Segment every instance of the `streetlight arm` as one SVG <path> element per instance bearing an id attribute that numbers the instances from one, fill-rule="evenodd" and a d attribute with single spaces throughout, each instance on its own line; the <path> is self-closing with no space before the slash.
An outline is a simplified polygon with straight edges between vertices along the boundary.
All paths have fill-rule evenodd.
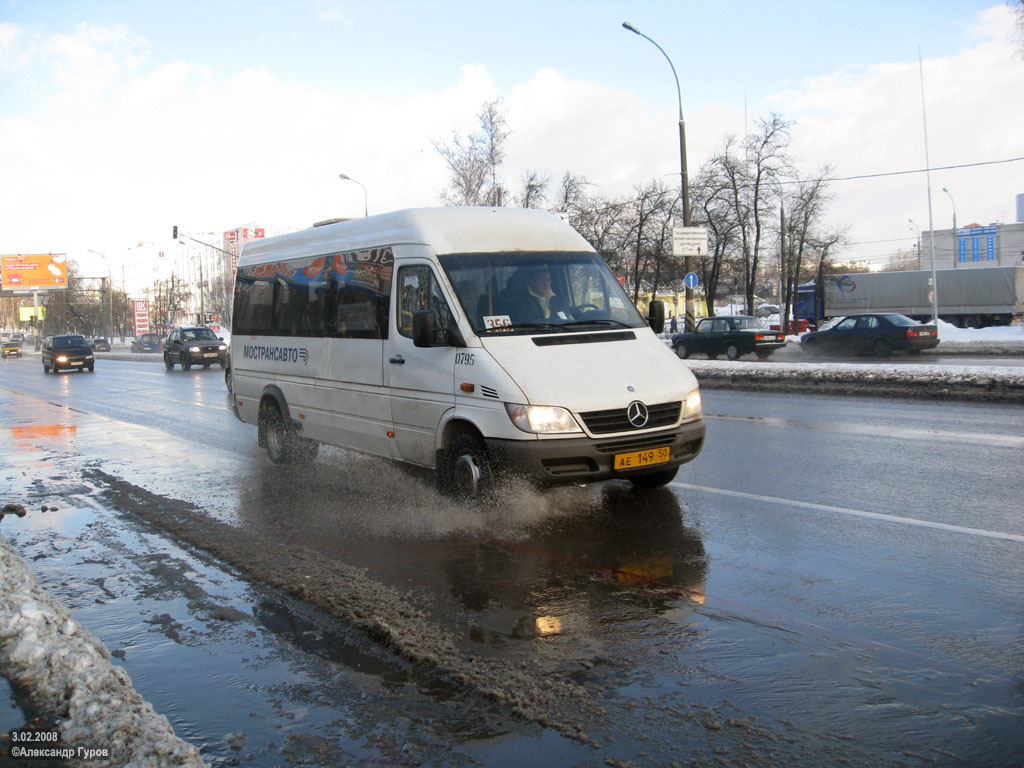
<path id="1" fill-rule="evenodd" d="M 351 181 L 357 184 L 362 188 L 364 195 L 364 218 L 368 217 L 368 194 L 365 185 L 361 182 L 343 173 L 338 174 L 339 179 L 345 181 Z"/>
<path id="2" fill-rule="evenodd" d="M 673 64 L 670 58 L 658 43 L 643 33 L 627 22 L 623 22 L 622 27 L 642 37 L 650 42 L 659 50 L 669 63 L 677 88 L 677 95 L 679 115 L 679 121 L 683 122 L 683 114 L 681 98 L 681 90 L 679 80 Z"/>

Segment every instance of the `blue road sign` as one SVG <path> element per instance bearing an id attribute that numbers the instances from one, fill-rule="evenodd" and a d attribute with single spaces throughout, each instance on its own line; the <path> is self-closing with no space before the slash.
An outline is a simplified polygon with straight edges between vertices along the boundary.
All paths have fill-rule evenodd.
<path id="1" fill-rule="evenodd" d="M 690 272 L 685 275 L 684 282 L 686 287 L 692 289 L 696 288 L 699 284 L 699 279 L 697 274 L 693 272 Z"/>

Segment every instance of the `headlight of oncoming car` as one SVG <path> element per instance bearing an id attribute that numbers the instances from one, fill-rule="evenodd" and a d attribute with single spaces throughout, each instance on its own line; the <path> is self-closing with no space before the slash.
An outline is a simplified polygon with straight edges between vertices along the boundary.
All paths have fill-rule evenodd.
<path id="1" fill-rule="evenodd" d="M 686 396 L 684 407 L 683 420 L 697 418 L 702 417 L 702 403 L 699 389 L 695 389 Z"/>
<path id="2" fill-rule="evenodd" d="M 530 433 L 550 434 L 565 433 L 578 433 L 582 431 L 568 410 L 564 408 L 555 406 L 534 406 L 506 403 L 505 407 L 511 420 L 520 430 Z"/>
<path id="3" fill-rule="evenodd" d="M 193 346 L 189 348 L 189 352 L 192 353 L 199 353 L 201 348 L 197 346 Z"/>
<path id="4" fill-rule="evenodd" d="M 225 351 L 227 350 L 227 346 L 224 344 L 222 344 L 218 346 L 219 351 Z"/>
<path id="5" fill-rule="evenodd" d="M 67 363 L 68 359 L 66 355 L 59 355 L 54 359 L 58 362 L 63 363 Z"/>

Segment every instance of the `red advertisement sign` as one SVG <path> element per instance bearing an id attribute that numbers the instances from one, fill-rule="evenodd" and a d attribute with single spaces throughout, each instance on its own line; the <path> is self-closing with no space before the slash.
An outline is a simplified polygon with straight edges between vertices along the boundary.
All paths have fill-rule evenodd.
<path id="1" fill-rule="evenodd" d="M 134 300 L 134 318 L 135 336 L 137 337 L 142 334 L 151 332 L 150 327 L 149 300 Z"/>

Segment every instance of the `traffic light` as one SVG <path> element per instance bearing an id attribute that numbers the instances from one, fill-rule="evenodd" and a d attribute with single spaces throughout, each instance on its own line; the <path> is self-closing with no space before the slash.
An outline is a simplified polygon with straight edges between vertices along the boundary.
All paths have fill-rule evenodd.
<path id="1" fill-rule="evenodd" d="M 70 326 L 71 314 L 70 310 L 66 310 L 65 312 L 65 316 L 66 324 L 68 327 Z"/>
<path id="2" fill-rule="evenodd" d="M 178 225 L 173 225 L 172 239 L 177 239 L 178 237 Z"/>

